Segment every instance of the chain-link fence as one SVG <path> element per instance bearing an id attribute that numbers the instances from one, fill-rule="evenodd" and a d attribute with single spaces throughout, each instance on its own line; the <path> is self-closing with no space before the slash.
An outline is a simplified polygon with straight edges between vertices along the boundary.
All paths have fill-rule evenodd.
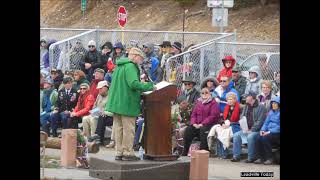
<path id="1" fill-rule="evenodd" d="M 216 45 L 216 52 L 220 52 L 218 57 L 220 60 L 227 55 L 231 55 L 235 57 L 236 61 L 240 66 L 242 73 L 245 77 L 248 77 L 248 70 L 253 66 L 258 66 L 260 70 L 260 74 L 262 77 L 262 79 L 269 80 L 274 80 L 274 73 L 280 71 L 280 44 L 273 44 L 251 43 L 242 43 L 236 42 L 238 43 L 226 42 L 217 42 Z M 221 62 L 217 65 L 216 72 L 223 67 L 222 61 L 218 61 Z"/>
<path id="2" fill-rule="evenodd" d="M 168 58 L 166 64 L 165 80 L 175 83 L 179 89 L 183 87 L 182 81 L 186 76 L 190 76 L 196 83 L 196 88 L 199 89 L 202 81 L 208 76 L 217 76 L 219 72 L 223 67 L 222 58 L 228 55 L 232 55 L 236 60 L 243 72 L 241 73 L 246 77 L 248 77 L 248 72 L 249 68 L 255 65 L 259 66 L 262 78 L 269 80 L 274 80 L 274 73 L 280 71 L 280 44 L 245 43 L 229 42 L 226 41 L 232 41 L 232 36 L 222 37 L 192 47 L 187 51 L 179 55 Z"/>
<path id="3" fill-rule="evenodd" d="M 91 29 L 74 29 L 56 28 L 40 28 L 40 37 L 47 37 L 49 39 L 53 39 L 59 41 L 76 35 L 90 30 Z"/>
<path id="4" fill-rule="evenodd" d="M 124 45 L 128 43 L 132 40 L 138 41 L 140 46 L 146 42 L 150 42 L 156 44 L 160 44 L 166 40 L 173 42 L 174 41 L 184 42 L 184 44 L 197 44 L 209 39 L 214 39 L 218 38 L 222 36 L 230 37 L 234 38 L 236 36 L 232 33 L 215 33 L 193 32 L 185 32 L 163 31 L 147 31 L 125 30 L 124 31 L 118 30 L 110 30 L 92 29 L 79 34 L 57 42 L 51 45 L 49 49 L 50 68 L 54 68 L 61 69 L 64 73 L 66 69 L 67 70 L 71 70 L 80 69 L 79 62 L 83 59 L 84 55 L 87 50 L 87 45 L 90 40 L 94 40 L 96 42 L 96 46 L 100 51 L 100 46 L 107 41 L 114 43 L 123 41 Z M 65 31 L 62 33 L 65 34 Z"/>
<path id="5" fill-rule="evenodd" d="M 228 34 L 196 45 L 189 48 L 189 50 L 182 53 L 176 56 L 173 56 L 167 59 L 165 67 L 165 72 L 164 79 L 170 82 L 174 82 L 177 85 L 179 89 L 182 87 L 182 81 L 186 76 L 190 76 L 196 83 L 196 88 L 199 88 L 202 80 L 206 77 L 210 75 L 215 75 L 215 70 L 217 62 L 216 54 L 215 49 L 216 43 L 222 41 L 228 41 L 232 42 L 235 41 L 235 34 Z"/>

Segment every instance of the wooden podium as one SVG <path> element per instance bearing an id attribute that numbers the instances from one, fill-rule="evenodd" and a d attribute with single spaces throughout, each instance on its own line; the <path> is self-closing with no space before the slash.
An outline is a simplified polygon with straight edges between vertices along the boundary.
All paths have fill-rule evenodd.
<path id="1" fill-rule="evenodd" d="M 145 92 L 143 95 L 144 105 L 145 127 L 144 131 L 145 135 L 144 142 L 145 146 L 145 150 L 144 159 L 159 161 L 177 160 L 179 156 L 172 154 L 172 136 L 171 113 L 171 101 L 176 100 L 176 95 L 177 85 L 170 84 L 162 88 L 147 94 Z"/>

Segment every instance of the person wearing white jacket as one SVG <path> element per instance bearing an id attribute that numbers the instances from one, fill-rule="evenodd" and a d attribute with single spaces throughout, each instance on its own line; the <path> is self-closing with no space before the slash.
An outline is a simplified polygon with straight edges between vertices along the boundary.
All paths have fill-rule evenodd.
<path id="1" fill-rule="evenodd" d="M 231 143 L 231 139 L 233 136 L 232 128 L 230 126 L 230 121 L 228 120 L 224 121 L 223 121 L 219 124 L 214 125 L 210 130 L 209 134 L 208 135 L 208 146 L 210 151 L 214 145 L 214 140 L 218 140 L 216 141 L 217 151 L 217 156 L 218 154 L 219 158 L 226 159 L 228 154 L 228 148 L 229 148 Z"/>

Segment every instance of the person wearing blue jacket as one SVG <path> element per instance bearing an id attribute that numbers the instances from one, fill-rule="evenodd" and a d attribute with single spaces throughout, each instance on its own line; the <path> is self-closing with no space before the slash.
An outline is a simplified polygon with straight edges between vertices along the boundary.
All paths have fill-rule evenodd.
<path id="1" fill-rule="evenodd" d="M 234 84 L 231 78 L 225 75 L 220 77 L 220 85 L 215 89 L 213 93 L 215 97 L 215 101 L 220 104 L 220 112 L 224 112 L 224 109 L 227 104 L 226 96 L 228 92 L 234 92 L 237 96 L 237 101 L 240 102 L 240 97 L 237 91 L 236 89 L 235 91 L 233 84 Z"/>
<path id="2" fill-rule="evenodd" d="M 253 163 L 269 165 L 273 163 L 272 152 L 272 145 L 275 144 L 280 145 L 280 96 L 277 96 L 271 101 L 271 105 L 272 109 L 270 110 L 266 119 L 260 131 L 260 135 L 257 139 L 256 145 L 257 149 L 257 153 L 258 159 Z"/>

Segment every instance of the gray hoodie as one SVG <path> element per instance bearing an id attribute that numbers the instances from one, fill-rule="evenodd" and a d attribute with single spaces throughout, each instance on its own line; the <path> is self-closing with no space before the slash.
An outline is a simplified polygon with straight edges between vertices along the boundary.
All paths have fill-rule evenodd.
<path id="1" fill-rule="evenodd" d="M 253 66 L 247 71 L 251 72 L 255 72 L 258 75 L 256 79 L 252 80 L 251 79 L 247 79 L 246 89 L 245 90 L 245 94 L 247 94 L 250 92 L 248 91 L 253 91 L 257 94 L 260 94 L 261 92 L 261 87 L 260 89 L 262 79 L 261 78 L 261 72 L 259 67 L 257 66 Z"/>

